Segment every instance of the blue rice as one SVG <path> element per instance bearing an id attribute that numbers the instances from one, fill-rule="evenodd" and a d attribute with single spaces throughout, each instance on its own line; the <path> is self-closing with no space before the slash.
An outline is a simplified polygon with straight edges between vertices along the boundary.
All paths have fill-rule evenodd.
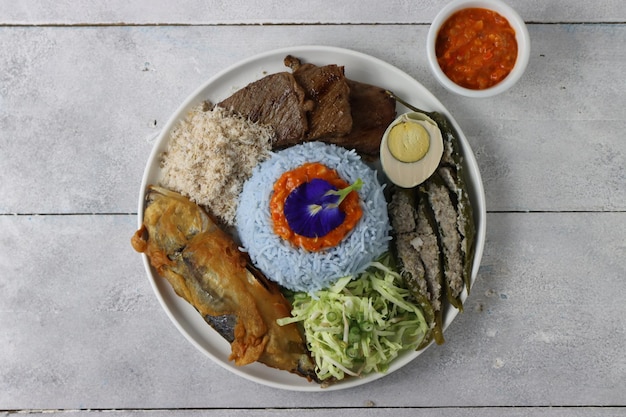
<path id="1" fill-rule="evenodd" d="M 354 151 L 349 151 L 339 147 L 318 142 L 309 142 L 272 153 L 269 159 L 256 166 L 252 175 L 246 182 L 240 195 L 236 216 L 236 228 L 244 250 L 248 252 L 254 264 L 272 280 L 291 290 L 311 293 L 329 286 L 343 276 L 353 276 L 364 271 L 371 262 L 388 250 L 390 229 L 385 198 L 375 170 L 366 165 Z M 364 184 L 359 191 L 363 216 L 355 228 L 338 246 L 319 252 L 311 252 L 295 247 L 274 233 L 269 207 L 274 182 L 285 172 L 296 168 L 307 162 L 320 162 L 333 169 L 347 182 L 353 183 L 360 177 Z"/>

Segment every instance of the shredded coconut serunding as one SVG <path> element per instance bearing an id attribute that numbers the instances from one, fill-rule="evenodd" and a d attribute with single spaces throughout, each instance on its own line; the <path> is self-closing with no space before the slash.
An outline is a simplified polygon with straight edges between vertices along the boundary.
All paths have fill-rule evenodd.
<path id="1" fill-rule="evenodd" d="M 166 151 L 162 154 L 161 165 L 163 176 L 160 185 L 183 194 L 198 204 L 206 207 L 209 212 L 227 225 L 234 225 L 237 202 L 245 181 L 249 178 L 255 166 L 269 157 L 274 132 L 270 127 L 259 125 L 219 107 L 208 109 L 207 103 L 202 103 L 191 109 L 186 118 L 173 128 Z"/>

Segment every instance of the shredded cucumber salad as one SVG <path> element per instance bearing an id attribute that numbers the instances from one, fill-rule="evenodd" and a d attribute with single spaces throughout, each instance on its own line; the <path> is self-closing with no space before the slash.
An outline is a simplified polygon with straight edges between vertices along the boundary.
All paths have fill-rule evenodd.
<path id="1" fill-rule="evenodd" d="M 340 279 L 330 288 L 318 291 L 312 295 L 305 293 L 295 293 L 293 301 L 292 317 L 283 318 L 277 322 L 281 325 L 296 322 L 302 322 L 308 346 L 317 366 L 316 373 L 322 381 L 332 377 L 340 381 L 347 375 L 358 376 L 373 372 L 386 372 L 390 364 L 401 351 L 417 348 L 424 338 L 428 330 L 428 325 L 420 309 L 411 299 L 410 292 L 402 286 L 402 277 L 391 268 L 389 255 L 385 255 L 355 279 L 349 276 Z"/>

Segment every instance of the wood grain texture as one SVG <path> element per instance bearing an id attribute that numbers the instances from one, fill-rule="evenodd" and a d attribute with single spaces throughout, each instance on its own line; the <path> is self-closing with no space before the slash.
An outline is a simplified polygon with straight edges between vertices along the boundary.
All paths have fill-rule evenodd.
<path id="1" fill-rule="evenodd" d="M 144 273 L 139 257 L 128 242 L 136 227 L 135 215 L 33 216 L 0 216 L 0 264 L 3 270 L 0 316 L 0 409 L 240 408 L 363 407 L 371 402 L 381 407 L 420 407 L 581 406 L 625 405 L 626 360 L 622 350 L 626 340 L 626 306 L 620 299 L 626 291 L 626 213 L 503 213 L 490 215 L 485 253 L 477 282 L 463 312 L 446 332 L 447 344 L 431 348 L 407 366 L 375 383 L 342 392 L 314 393 L 287 393 L 244 380 L 213 363 L 184 339 L 162 311 Z M 34 252 L 33 236 L 40 236 Z"/>
<path id="2" fill-rule="evenodd" d="M 0 79 L 0 115 L 3 151 L 0 155 L 0 213 L 136 213 L 138 188 L 154 138 L 181 102 L 212 75 L 251 55 L 276 48 L 309 43 L 351 48 L 378 57 L 404 70 L 431 90 L 454 115 L 475 151 L 485 185 L 488 210 L 541 211 L 617 211 L 626 209 L 626 143 L 621 137 L 626 128 L 626 84 L 607 80 L 621 80 L 620 70 L 626 67 L 626 56 L 615 49 L 626 42 L 626 26 L 532 25 L 533 52 L 526 75 L 511 91 L 490 100 L 470 100 L 451 95 L 438 86 L 427 68 L 426 56 L 413 46 L 425 44 L 426 28 L 409 26 L 331 26 L 322 31 L 317 26 L 184 27 L 0 28 L 0 41 L 15 48 L 0 49 L 0 67 L 8 69 Z M 50 192 L 50 186 L 58 187 L 64 192 Z M 597 49 L 598 44 L 611 46 Z"/>
<path id="3" fill-rule="evenodd" d="M 0 415 L 37 414 L 86 417 L 103 414 L 124 417 L 255 416 L 292 415 L 504 417 L 591 417 L 626 416 L 626 304 L 622 301 L 626 288 L 626 89 L 622 74 L 626 64 L 626 3 L 620 0 L 512 0 L 508 2 L 528 21 L 532 45 L 530 64 L 522 80 L 509 92 L 484 101 L 461 98 L 445 91 L 429 72 L 424 49 L 429 22 L 446 1 L 282 2 L 210 1 L 154 2 L 20 1 L 0 0 L 0 259 Z M 309 44 L 337 46 L 373 55 L 407 72 L 437 96 L 459 123 L 474 150 L 484 183 L 488 209 L 486 246 L 478 278 L 463 312 L 446 331 L 447 344 L 431 348 L 404 368 L 374 383 L 346 391 L 310 394 L 279 391 L 242 379 L 221 368 L 187 342 L 161 308 L 129 239 L 137 227 L 137 204 L 142 173 L 158 132 L 183 100 L 214 74 L 254 54 L 282 47 Z"/>
<path id="4" fill-rule="evenodd" d="M 177 409 L 165 410 L 107 410 L 106 415 L 112 417 L 247 417 L 292 416 L 296 413 L 300 416 L 335 417 L 339 414 L 348 417 L 375 417 L 392 415 L 398 417 L 623 417 L 626 413 L 623 408 L 617 407 L 541 407 L 463 408 L 392 408 L 378 407 L 372 403 L 368 403 L 365 408 L 333 408 L 311 409 L 306 408 L 292 409 L 271 408 L 267 409 L 209 409 L 181 410 Z M 45 415 L 51 417 L 90 417 L 102 415 L 102 410 L 70 410 L 66 411 L 46 410 Z M 0 412 L 0 417 L 8 417 L 14 414 Z M 32 410 L 31 414 L 41 414 L 41 410 Z"/>
<path id="5" fill-rule="evenodd" d="M 314 2 L 302 0 L 290 1 L 268 1 L 257 3 L 244 0 L 218 1 L 185 0 L 176 2 L 176 6 L 165 0 L 148 2 L 115 0 L 101 3 L 87 0 L 66 0 L 53 3 L 41 0 L 24 0 L 19 2 L 0 0 L 0 24 L 19 25 L 37 25 L 148 24 L 181 24 L 185 25 L 216 24 L 416 24 L 429 24 L 446 2 L 427 0 L 391 0 L 383 2 L 376 0 L 368 0 L 357 2 L 337 2 L 333 0 L 319 0 Z M 509 4 L 527 21 L 544 23 L 583 22 L 626 22 L 626 13 L 621 0 L 605 0 L 594 2 L 559 0 L 508 0 Z"/>

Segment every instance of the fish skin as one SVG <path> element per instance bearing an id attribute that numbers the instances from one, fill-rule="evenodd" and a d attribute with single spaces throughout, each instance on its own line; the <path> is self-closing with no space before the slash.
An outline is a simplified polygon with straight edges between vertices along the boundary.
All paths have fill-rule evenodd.
<path id="1" fill-rule="evenodd" d="M 239 250 L 231 237 L 217 226 L 204 210 L 184 196 L 161 187 L 149 186 L 146 198 L 147 204 L 142 225 L 130 241 L 137 252 L 145 253 L 158 274 L 169 282 L 177 294 L 191 304 L 211 326 L 220 323 L 216 331 L 232 344 L 230 358 L 240 367 L 257 361 L 278 369 L 285 370 L 316 381 L 315 366 L 311 359 L 303 336 L 296 324 L 279 326 L 275 320 L 290 315 L 291 305 L 281 292 L 277 285 L 249 266 L 249 259 Z"/>

